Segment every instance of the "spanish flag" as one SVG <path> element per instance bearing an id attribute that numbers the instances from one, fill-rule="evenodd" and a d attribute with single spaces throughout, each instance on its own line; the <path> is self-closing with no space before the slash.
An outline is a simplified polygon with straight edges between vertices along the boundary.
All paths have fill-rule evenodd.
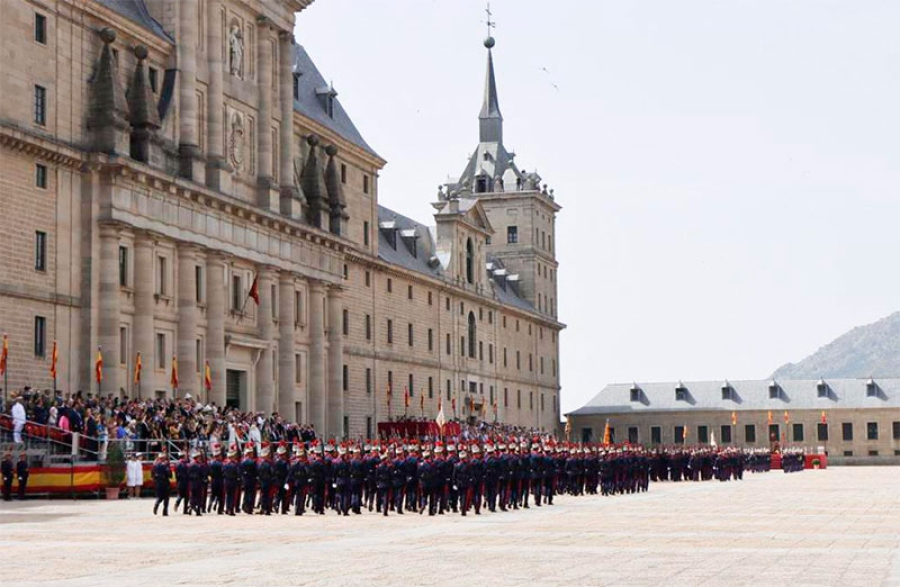
<path id="1" fill-rule="evenodd" d="M 768 418 L 768 425 L 772 425 L 773 423 L 773 417 L 771 409 L 769 412 L 768 410 L 767 420 Z"/>
<path id="2" fill-rule="evenodd" d="M 95 377 L 98 384 L 102 383 L 103 377 L 103 364 L 102 349 L 99 345 L 95 362 Z"/>
<path id="3" fill-rule="evenodd" d="M 51 377 L 55 380 L 57 376 L 58 348 L 57 341 L 54 341 L 53 344 L 51 358 L 50 373 Z"/>
<path id="4" fill-rule="evenodd" d="M 211 377 L 211 371 L 210 366 L 208 360 L 205 361 L 204 376 L 204 385 L 208 393 L 211 389 L 212 384 Z"/>
<path id="5" fill-rule="evenodd" d="M 248 296 L 253 299 L 258 307 L 260 303 L 259 288 L 258 278 L 258 274 L 256 274 L 252 283 Z"/>
<path id="6" fill-rule="evenodd" d="M 731 422 L 733 426 L 737 425 L 737 416 L 736 411 L 733 411 L 731 415 Z"/>
<path id="7" fill-rule="evenodd" d="M 176 390 L 179 386 L 178 370 L 177 359 L 174 354 L 172 357 L 172 365 L 170 381 L 171 387 Z"/>
<path id="8" fill-rule="evenodd" d="M 603 445 L 609 445 L 611 440 L 611 433 L 610 426 L 608 418 L 605 423 L 604 431 L 603 436 Z"/>
<path id="9" fill-rule="evenodd" d="M 826 412 L 823 410 L 821 413 L 821 423 L 823 424 L 827 424 L 827 419 Z"/>
<path id="10" fill-rule="evenodd" d="M 2 350 L 0 350 L 0 377 L 6 373 L 8 365 L 8 358 L 9 348 L 8 335 L 4 333 L 2 340 Z"/>
<path id="11" fill-rule="evenodd" d="M 786 409 L 784 412 L 784 420 L 785 424 L 788 424 L 790 421 L 789 413 Z"/>
<path id="12" fill-rule="evenodd" d="M 141 381 L 142 369 L 142 359 L 141 354 L 139 351 L 136 355 L 134 373 L 134 384 L 139 385 Z"/>

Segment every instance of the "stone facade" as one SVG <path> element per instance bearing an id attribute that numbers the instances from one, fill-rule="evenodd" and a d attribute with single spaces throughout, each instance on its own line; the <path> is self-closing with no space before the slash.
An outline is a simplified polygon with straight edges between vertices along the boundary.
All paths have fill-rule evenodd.
<path id="1" fill-rule="evenodd" d="M 411 387 L 410 415 L 436 416 L 439 398 L 447 415 L 478 416 L 512 423 L 555 429 L 559 421 L 559 323 L 555 317 L 555 260 L 552 245 L 536 254 L 529 242 L 522 251 L 499 246 L 497 230 L 509 209 L 544 221 L 550 235 L 557 206 L 540 190 L 472 197 L 464 214 L 439 201 L 437 239 L 430 245 L 437 260 L 421 272 L 379 251 L 389 237 L 404 243 L 379 217 L 377 175 L 385 163 L 362 138 L 292 33 L 296 16 L 310 0 L 179 0 L 50 2 L 11 0 L 0 3 L 0 52 L 6 64 L 0 90 L 0 190 L 4 212 L 0 217 L 0 329 L 10 336 L 9 387 L 50 387 L 49 364 L 53 340 L 60 345 L 57 388 L 137 396 L 186 395 L 252 410 L 276 411 L 333 435 L 372 436 L 376 422 L 404 413 L 403 388 Z M 492 258 L 518 272 L 520 283 L 499 284 Z M 104 358 L 103 382 L 94 380 L 94 358 L 99 346 Z M 179 389 L 170 387 L 173 358 L 178 362 Z M 465 261 L 467 239 L 478 241 L 468 266 Z M 203 371 L 209 363 L 212 389 L 203 388 Z M 139 384 L 134 375 L 138 352 L 143 366 Z M 554 270 L 546 280 L 535 259 Z M 467 343 L 473 319 L 477 342 Z M 394 394 L 387 402 L 389 378 Z"/>

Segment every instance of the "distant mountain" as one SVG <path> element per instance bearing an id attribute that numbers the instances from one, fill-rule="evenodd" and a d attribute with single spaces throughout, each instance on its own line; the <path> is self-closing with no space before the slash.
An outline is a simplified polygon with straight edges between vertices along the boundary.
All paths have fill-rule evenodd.
<path id="1" fill-rule="evenodd" d="M 900 311 L 871 324 L 857 327 L 824 346 L 810 356 L 797 363 L 788 363 L 780 367 L 771 377 L 778 379 L 858 378 L 877 377 L 900 377 Z"/>

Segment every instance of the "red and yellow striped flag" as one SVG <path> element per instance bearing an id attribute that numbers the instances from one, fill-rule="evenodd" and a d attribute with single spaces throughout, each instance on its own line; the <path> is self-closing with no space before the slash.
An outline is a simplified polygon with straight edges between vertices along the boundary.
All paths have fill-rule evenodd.
<path id="1" fill-rule="evenodd" d="M 57 341 L 54 341 L 53 344 L 51 356 L 50 374 L 54 381 L 57 377 L 58 350 Z"/>
<path id="2" fill-rule="evenodd" d="M 179 387 L 178 368 L 177 359 L 175 355 L 172 355 L 172 367 L 171 371 L 170 384 L 173 389 L 177 389 Z"/>
<path id="3" fill-rule="evenodd" d="M 4 333 L 2 340 L 2 349 L 0 349 L 0 377 L 6 373 L 8 366 L 8 358 L 9 348 L 8 335 Z"/>
<path id="4" fill-rule="evenodd" d="M 98 384 L 102 383 L 103 377 L 103 364 L 102 349 L 99 345 L 95 361 L 95 378 Z"/>
<path id="5" fill-rule="evenodd" d="M 736 411 L 733 411 L 731 417 L 732 426 L 737 425 L 737 416 Z"/>
<path id="6" fill-rule="evenodd" d="M 204 385 L 208 393 L 211 389 L 212 385 L 211 376 L 211 371 L 210 366 L 208 360 L 205 361 L 204 376 Z"/>
<path id="7" fill-rule="evenodd" d="M 134 384 L 139 385 L 141 381 L 142 369 L 142 359 L 141 354 L 139 351 L 136 355 L 135 363 L 134 376 Z"/>

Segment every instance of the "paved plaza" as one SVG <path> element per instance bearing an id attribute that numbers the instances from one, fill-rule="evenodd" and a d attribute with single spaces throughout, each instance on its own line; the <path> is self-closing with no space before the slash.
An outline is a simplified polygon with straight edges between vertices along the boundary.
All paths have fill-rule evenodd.
<path id="1" fill-rule="evenodd" d="M 779 472 L 747 476 L 743 482 L 655 483 L 649 493 L 634 496 L 561 498 L 551 507 L 469 517 L 366 514 L 360 517 L 316 516 L 154 517 L 150 499 L 113 502 L 59 500 L 0 503 L 0 550 L 3 554 L 3 585 L 41 586 L 278 585 L 446 585 L 685 586 L 784 586 L 900 587 L 900 468 L 836 468 L 788 475 Z"/>

